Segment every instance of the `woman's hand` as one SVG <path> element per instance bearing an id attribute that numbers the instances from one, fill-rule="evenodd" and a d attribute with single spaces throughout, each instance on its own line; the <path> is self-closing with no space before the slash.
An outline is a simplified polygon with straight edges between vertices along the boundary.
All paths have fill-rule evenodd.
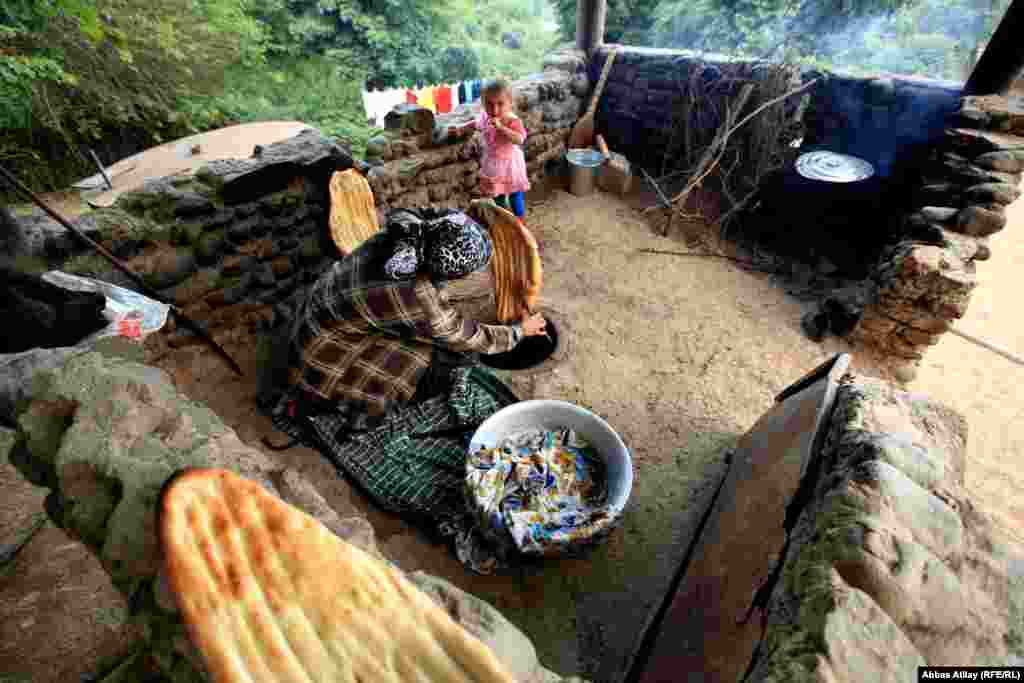
<path id="1" fill-rule="evenodd" d="M 546 336 L 546 321 L 541 314 L 537 313 L 531 315 L 527 315 L 522 319 L 521 324 L 523 331 L 524 337 L 539 336 Z"/>

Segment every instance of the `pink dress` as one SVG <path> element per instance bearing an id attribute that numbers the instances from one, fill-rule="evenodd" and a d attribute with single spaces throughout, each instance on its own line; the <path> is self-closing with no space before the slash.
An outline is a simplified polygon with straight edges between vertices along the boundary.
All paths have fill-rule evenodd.
<path id="1" fill-rule="evenodd" d="M 490 118 L 485 111 L 481 113 L 477 120 L 477 126 L 483 138 L 483 151 L 479 176 L 481 191 L 484 195 L 493 197 L 518 192 L 524 192 L 530 189 L 525 159 L 522 149 L 488 124 Z M 508 127 L 525 136 L 527 132 L 521 121 L 517 117 Z"/>

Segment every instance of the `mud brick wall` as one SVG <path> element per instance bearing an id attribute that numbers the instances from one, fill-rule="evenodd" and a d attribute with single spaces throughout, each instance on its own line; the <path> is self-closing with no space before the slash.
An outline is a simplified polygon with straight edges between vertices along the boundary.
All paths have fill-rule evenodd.
<path id="1" fill-rule="evenodd" d="M 852 335 L 856 339 L 906 361 L 913 369 L 929 346 L 934 345 L 956 320 L 964 315 L 977 282 L 976 263 L 990 258 L 989 236 L 1006 227 L 1005 207 L 1020 197 L 1019 185 L 1024 167 L 1024 109 L 1001 96 L 963 98 L 938 143 L 932 147 L 923 169 L 923 181 L 913 195 L 914 210 L 906 219 L 899 242 L 887 250 L 870 278 L 870 301 Z"/>
<path id="2" fill-rule="evenodd" d="M 230 341 L 233 335 L 272 327 L 291 315 L 294 295 L 305 285 L 313 281 L 330 260 L 330 246 L 325 240 L 329 209 L 327 182 L 333 172 L 354 166 L 349 152 L 312 129 L 290 139 L 256 151 L 251 159 L 215 161 L 193 174 L 158 179 L 120 197 L 113 207 L 88 213 L 78 223 L 162 295 L 184 308 L 185 314 L 206 325 L 218 341 Z M 63 271 L 99 278 L 132 288 L 136 287 L 97 254 L 72 248 L 69 243 L 66 247 L 74 251 L 60 267 Z M 167 321 L 168 344 L 173 347 L 201 344 L 197 336 L 176 329 L 173 317 Z"/>
<path id="3" fill-rule="evenodd" d="M 870 162 L 881 177 L 901 175 L 914 165 L 914 159 L 942 136 L 947 117 L 958 109 L 961 86 L 953 83 L 905 77 L 854 77 L 824 72 L 808 72 L 803 75 L 805 82 L 815 77 L 819 79 L 810 89 L 804 118 L 805 136 L 801 151 L 820 149 L 857 156 Z"/>
<path id="4" fill-rule="evenodd" d="M 694 95 L 688 83 L 695 76 L 709 87 L 727 77 L 730 90 L 737 90 L 745 82 L 757 82 L 778 72 L 779 66 L 757 60 L 738 60 L 716 55 L 705 55 L 679 50 L 617 46 L 617 52 L 595 115 L 597 130 L 602 133 L 611 149 L 627 156 L 631 161 L 653 168 L 659 167 L 667 149 L 676 143 L 673 131 L 677 108 L 684 98 Z M 596 85 L 613 46 L 605 45 L 596 50 L 588 66 L 589 81 Z M 704 116 L 692 123 L 711 134 L 722 124 L 722 118 L 718 113 L 706 111 Z M 793 74 L 794 86 L 799 85 L 799 73 L 783 66 Z M 584 108 L 590 105 L 591 91 L 585 100 Z M 795 113 L 797 104 L 794 100 L 789 111 Z"/>
<path id="5" fill-rule="evenodd" d="M 458 136 L 452 131 L 479 116 L 481 102 L 460 105 L 453 113 L 435 116 L 425 108 L 400 105 L 386 116 L 386 132 L 371 139 L 367 147 L 367 162 L 371 167 L 368 177 L 378 207 L 385 210 L 391 207 L 451 206 L 466 209 L 472 199 L 479 197 L 479 136 Z M 580 113 L 583 99 L 589 88 L 583 55 L 573 49 L 551 54 L 546 60 L 543 72 L 512 82 L 516 110 L 529 133 L 523 149 L 532 183 L 540 179 L 549 163 L 561 160 L 566 150 L 566 140 Z"/>

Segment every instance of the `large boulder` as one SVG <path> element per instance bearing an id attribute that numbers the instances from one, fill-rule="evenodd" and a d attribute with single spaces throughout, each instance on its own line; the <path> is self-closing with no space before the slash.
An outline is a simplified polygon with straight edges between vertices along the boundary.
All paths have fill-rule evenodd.
<path id="1" fill-rule="evenodd" d="M 839 388 L 830 432 L 819 454 L 818 474 L 800 485 L 809 495 L 793 504 L 804 506 L 790 537 L 780 578 L 774 588 L 768 610 L 768 625 L 751 681 L 917 680 L 917 666 L 1020 665 L 1024 660 L 1024 552 L 997 535 L 989 520 L 974 507 L 964 488 L 966 424 L 960 415 L 919 395 L 903 392 L 880 380 L 851 377 Z"/>
<path id="2" fill-rule="evenodd" d="M 317 130 L 310 127 L 292 138 L 255 149 L 252 157 L 242 160 L 234 159 L 214 160 L 197 171 L 196 178 L 218 191 L 228 202 L 243 201 L 247 198 L 271 193 L 283 189 L 293 177 L 300 175 L 327 178 L 335 171 L 343 171 L 353 167 L 353 161 L 350 149 L 327 137 Z"/>

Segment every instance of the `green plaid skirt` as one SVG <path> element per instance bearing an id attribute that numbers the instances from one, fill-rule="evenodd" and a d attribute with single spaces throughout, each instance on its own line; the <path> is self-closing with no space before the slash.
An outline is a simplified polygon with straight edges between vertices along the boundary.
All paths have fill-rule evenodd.
<path id="1" fill-rule="evenodd" d="M 483 367 L 475 365 L 452 369 L 450 386 L 446 393 L 399 406 L 376 423 L 367 424 L 341 406 L 334 406 L 329 410 L 299 406 L 293 410 L 283 407 L 275 411 L 274 422 L 278 428 L 323 453 L 343 473 L 384 509 L 422 522 L 447 523 L 466 514 L 464 491 L 466 454 L 470 439 L 477 426 L 500 409 L 518 400 L 509 388 Z"/>

